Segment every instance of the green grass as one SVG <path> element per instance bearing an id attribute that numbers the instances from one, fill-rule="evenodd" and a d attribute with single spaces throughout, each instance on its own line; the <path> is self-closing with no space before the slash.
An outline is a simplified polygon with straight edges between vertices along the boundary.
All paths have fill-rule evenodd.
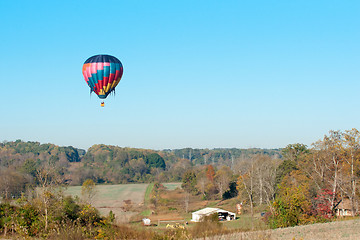
<path id="1" fill-rule="evenodd" d="M 145 192 L 144 201 L 146 208 L 149 205 L 150 201 L 150 196 L 154 186 L 154 183 L 150 183 L 147 188 Z"/>
<path id="2" fill-rule="evenodd" d="M 140 213 L 140 215 L 145 216 L 147 217 L 151 215 L 151 210 L 149 209 L 147 209 L 143 211 Z"/>
<path id="3" fill-rule="evenodd" d="M 67 187 L 66 191 L 65 189 L 65 194 L 73 196 L 76 196 L 81 197 L 81 186 L 69 186 L 71 187 Z"/>
<path id="4" fill-rule="evenodd" d="M 177 188 L 181 188 L 181 183 L 162 183 L 163 186 L 168 190 L 175 190 Z"/>

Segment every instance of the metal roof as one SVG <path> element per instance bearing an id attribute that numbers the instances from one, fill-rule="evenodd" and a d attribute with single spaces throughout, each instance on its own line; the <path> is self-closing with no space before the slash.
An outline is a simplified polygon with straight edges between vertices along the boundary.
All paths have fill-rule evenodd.
<path id="1" fill-rule="evenodd" d="M 229 211 L 224 210 L 219 208 L 212 208 L 208 207 L 208 208 L 201 209 L 195 212 L 193 212 L 193 214 L 204 215 L 209 215 L 213 213 L 224 212 L 228 212 L 232 214 L 236 214 Z"/>

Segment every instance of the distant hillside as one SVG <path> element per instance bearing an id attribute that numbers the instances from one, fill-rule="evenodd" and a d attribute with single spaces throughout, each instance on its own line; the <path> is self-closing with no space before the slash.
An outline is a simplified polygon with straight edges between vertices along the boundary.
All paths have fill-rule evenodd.
<path id="1" fill-rule="evenodd" d="M 164 181 L 180 181 L 186 169 L 198 165 L 206 165 L 210 164 L 216 166 L 226 165 L 231 166 L 237 161 L 247 159 L 256 154 L 262 154 L 271 156 L 275 158 L 281 158 L 281 151 L 278 149 L 240 149 L 232 148 L 202 149 L 195 149 L 189 148 L 157 151 L 146 149 L 124 148 L 116 146 L 106 145 L 94 145 L 86 151 L 71 146 L 63 147 L 52 144 L 41 144 L 38 142 L 25 142 L 17 139 L 17 141 L 0 143 L 0 169 L 7 169 L 34 177 L 37 169 L 50 166 L 56 170 L 68 183 L 75 185 L 82 184 L 83 181 L 88 178 L 92 179 L 98 183 L 109 183 L 148 182 L 153 181 L 156 179 Z"/>
<path id="2" fill-rule="evenodd" d="M 41 144 L 38 142 L 24 142 L 20 140 L 17 140 L 13 142 L 6 142 L 0 143 L 0 168 L 8 168 L 21 170 L 26 173 L 31 173 L 38 167 L 48 164 L 54 165 L 58 170 L 67 168 L 71 162 L 80 162 L 82 158 L 85 153 L 85 150 L 75 148 L 71 146 L 66 147 L 62 147 L 52 144 Z M 33 169 L 28 169 L 31 167 Z"/>
<path id="3" fill-rule="evenodd" d="M 243 158 L 251 158 L 251 156 L 258 154 L 268 155 L 277 158 L 281 158 L 281 149 L 266 149 L 252 148 L 248 149 L 226 148 L 205 149 L 201 149 L 183 148 L 185 149 L 164 150 L 164 152 L 172 153 L 178 158 L 182 158 L 190 160 L 192 163 L 197 164 L 204 165 L 208 164 L 217 165 L 226 165 L 230 166 L 232 162 L 236 159 Z"/>
<path id="4" fill-rule="evenodd" d="M 24 142 L 20 140 L 17 140 L 13 142 L 6 142 L 0 143 L 0 150 L 8 149 L 13 151 L 13 152 L 21 155 L 32 154 L 39 156 L 41 155 L 46 158 L 46 155 L 60 155 L 64 153 L 69 162 L 76 162 L 80 161 L 80 157 L 85 154 L 85 150 L 75 148 L 71 146 L 66 147 L 62 147 L 52 144 L 41 144 L 38 142 Z"/>

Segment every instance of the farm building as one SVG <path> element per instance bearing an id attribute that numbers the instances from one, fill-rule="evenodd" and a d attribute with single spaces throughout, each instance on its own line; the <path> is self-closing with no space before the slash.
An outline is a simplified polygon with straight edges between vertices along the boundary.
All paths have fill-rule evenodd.
<path id="1" fill-rule="evenodd" d="M 343 216 L 341 217 L 348 216 L 352 216 L 352 209 L 350 199 L 346 198 L 340 201 L 336 207 L 336 216 Z"/>
<path id="2" fill-rule="evenodd" d="M 228 221 L 233 220 L 236 218 L 236 214 L 219 208 L 206 208 L 202 209 L 192 213 L 192 217 L 191 221 L 195 222 L 199 222 L 201 221 L 203 217 L 211 215 L 215 213 L 217 213 L 220 221 Z"/>

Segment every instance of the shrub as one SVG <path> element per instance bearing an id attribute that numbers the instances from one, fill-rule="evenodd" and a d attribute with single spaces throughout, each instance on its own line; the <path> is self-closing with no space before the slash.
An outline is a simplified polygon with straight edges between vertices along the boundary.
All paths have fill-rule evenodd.
<path id="1" fill-rule="evenodd" d="M 330 220 L 334 216 L 333 213 L 330 199 L 333 194 L 334 193 L 330 190 L 326 189 L 321 189 L 317 195 L 314 199 L 314 204 L 312 212 L 313 215 L 316 216 L 318 222 L 325 222 Z"/>

